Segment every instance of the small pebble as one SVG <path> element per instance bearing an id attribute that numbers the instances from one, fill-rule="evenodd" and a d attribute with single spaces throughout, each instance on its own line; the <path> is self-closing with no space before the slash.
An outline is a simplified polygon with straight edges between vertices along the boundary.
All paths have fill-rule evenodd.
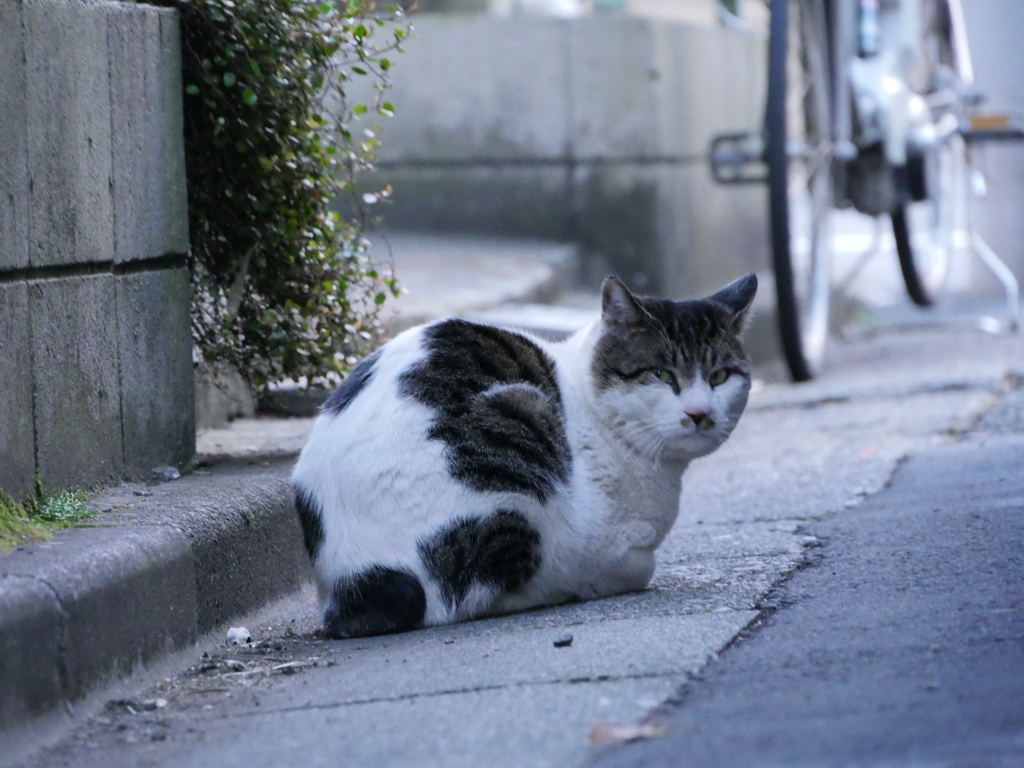
<path id="1" fill-rule="evenodd" d="M 251 636 L 246 627 L 231 627 L 227 633 L 227 644 L 232 645 L 241 645 L 249 643 L 251 640 Z"/>
<path id="2" fill-rule="evenodd" d="M 169 465 L 163 465 L 155 468 L 152 472 L 153 477 L 158 480 L 165 481 L 171 481 L 179 479 L 181 476 L 178 469 Z"/>
<path id="3" fill-rule="evenodd" d="M 573 641 L 573 635 L 570 633 L 564 633 L 554 640 L 552 644 L 557 648 L 570 647 Z"/>

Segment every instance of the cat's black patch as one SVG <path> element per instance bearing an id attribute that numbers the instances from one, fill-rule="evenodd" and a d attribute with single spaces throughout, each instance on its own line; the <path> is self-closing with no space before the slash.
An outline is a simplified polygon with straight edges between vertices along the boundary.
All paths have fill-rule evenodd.
<path id="1" fill-rule="evenodd" d="M 552 361 L 537 345 L 525 337 L 500 329 L 452 319 L 429 328 L 424 334 L 429 355 L 401 376 L 400 393 L 438 410 L 427 436 L 446 443 L 449 472 L 457 479 L 476 491 L 519 492 L 528 494 L 543 502 L 553 493 L 556 484 L 567 482 L 571 464 L 571 453 L 565 431 L 563 408 Z"/>
<path id="2" fill-rule="evenodd" d="M 412 630 L 422 625 L 426 609 L 426 597 L 423 587 L 416 577 L 404 571 L 377 566 L 368 569 L 357 576 L 340 581 L 336 584 L 324 618 L 324 631 L 329 637 L 337 639 L 379 635 Z"/>
<path id="3" fill-rule="evenodd" d="M 378 350 L 358 364 L 348 375 L 324 403 L 321 410 L 332 415 L 340 415 L 355 398 L 365 387 L 374 373 L 376 363 L 379 359 L 381 352 Z"/>
<path id="4" fill-rule="evenodd" d="M 311 561 L 314 561 L 324 538 L 320 508 L 310 494 L 304 489 L 298 486 L 293 486 L 293 493 L 294 505 L 299 517 L 303 532 L 304 543 Z"/>
<path id="5" fill-rule="evenodd" d="M 473 583 L 496 588 L 501 592 L 513 592 L 523 587 L 540 567 L 540 535 L 520 512 L 512 510 L 499 510 L 487 517 L 458 519 L 448 524 L 418 545 L 421 557 L 430 575 L 439 583 L 443 597 L 451 609 L 463 601 Z"/>

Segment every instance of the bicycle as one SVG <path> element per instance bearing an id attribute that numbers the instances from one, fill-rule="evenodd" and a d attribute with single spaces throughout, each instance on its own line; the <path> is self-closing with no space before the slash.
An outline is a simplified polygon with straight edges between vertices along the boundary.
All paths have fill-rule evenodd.
<path id="1" fill-rule="evenodd" d="M 953 250 L 967 231 L 969 245 L 1006 288 L 1011 327 L 1016 327 L 1018 287 L 1012 273 L 974 232 L 967 180 L 978 172 L 972 168 L 971 145 L 989 139 L 1024 139 L 1024 132 L 1006 116 L 980 116 L 961 0 L 770 0 L 767 101 L 763 131 L 716 135 L 709 155 L 714 178 L 721 183 L 768 183 L 772 258 L 781 346 L 793 380 L 811 380 L 822 368 L 829 329 L 831 232 L 829 226 L 832 209 L 849 207 L 875 217 L 889 217 L 903 279 L 912 302 L 930 306 L 945 280 Z"/>

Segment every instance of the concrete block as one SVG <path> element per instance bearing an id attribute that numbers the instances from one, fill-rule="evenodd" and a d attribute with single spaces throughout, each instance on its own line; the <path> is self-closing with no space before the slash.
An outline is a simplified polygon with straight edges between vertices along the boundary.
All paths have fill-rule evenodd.
<path id="1" fill-rule="evenodd" d="M 33 355 L 32 372 L 36 396 L 34 417 L 37 442 L 37 465 L 46 488 L 88 486 L 116 482 L 123 475 L 123 458 L 117 348 L 118 341 L 115 290 L 115 279 L 111 274 L 85 277 L 29 281 L 29 310 L 31 314 Z"/>
<path id="2" fill-rule="evenodd" d="M 194 397 L 196 429 L 197 433 L 224 427 L 232 420 L 239 418 L 251 418 L 256 414 L 257 401 L 250 387 L 237 370 L 228 366 L 218 366 L 215 370 L 203 362 L 194 369 L 195 391 Z"/>
<path id="3" fill-rule="evenodd" d="M 606 274 L 615 273 L 635 290 L 645 293 L 666 295 L 660 262 L 663 249 L 659 230 L 666 223 L 659 219 L 659 208 L 664 206 L 664 181 L 660 168 L 653 165 L 596 164 L 581 166 L 574 171 L 574 195 L 577 213 L 578 238 L 584 255 L 584 276 L 588 283 L 595 284 Z M 688 198 L 683 193 L 678 199 L 679 208 L 684 211 Z"/>
<path id="4" fill-rule="evenodd" d="M 3 41 L 0 51 L 0 271 L 28 267 L 29 259 L 29 177 L 28 173 L 25 56 L 21 3 L 16 0 L 0 0 L 0 37 Z"/>
<path id="5" fill-rule="evenodd" d="M 180 59 L 172 60 L 181 50 L 176 46 L 177 14 L 172 11 L 163 11 L 143 5 L 116 3 L 107 7 L 112 138 L 114 261 L 118 263 L 173 254 L 184 254 L 187 250 L 187 202 L 184 197 L 184 158 L 181 105 Z"/>
<path id="6" fill-rule="evenodd" d="M 496 159 L 553 158 L 564 157 L 568 150 L 567 25 L 565 21 L 527 17 L 501 20 L 485 16 L 455 16 L 435 15 L 416 19 L 417 39 L 397 61 L 388 98 L 398 108 L 394 119 L 381 120 L 385 130 L 379 157 L 382 162 L 425 160 L 435 161 Z"/>
<path id="7" fill-rule="evenodd" d="M 26 282 L 0 283 L 0 392 L 4 393 L 0 399 L 0 487 L 16 499 L 24 498 L 33 491 L 35 468 L 33 422 L 31 344 L 28 305 L 28 287 Z"/>
<path id="8" fill-rule="evenodd" d="M 766 57 L 764 43 L 756 36 L 720 27 L 703 27 L 649 19 L 598 16 L 570 25 L 571 87 L 573 154 L 578 159 L 703 159 L 713 133 L 758 129 L 762 118 Z"/>
<path id="9" fill-rule="evenodd" d="M 160 135 L 162 143 L 160 168 L 162 172 L 160 217 L 161 225 L 160 237 L 165 253 L 180 255 L 187 254 L 189 247 L 188 208 L 184 138 L 183 93 L 179 16 L 176 10 L 161 7 L 158 11 L 160 23 L 159 89 L 161 97 L 161 117 Z"/>
<path id="10" fill-rule="evenodd" d="M 771 271 L 770 236 L 768 220 L 768 191 L 766 185 L 724 186 L 714 181 L 707 166 L 700 164 L 680 169 L 681 180 L 690 191 L 689 225 L 690 233 L 687 243 L 689 258 L 677 263 L 670 258 L 666 265 L 670 269 L 675 266 L 676 270 L 666 272 L 666 286 L 678 296 L 706 295 L 748 272 Z M 668 235 L 670 242 L 676 237 Z"/>
<path id="11" fill-rule="evenodd" d="M 374 190 L 391 183 L 395 191 L 392 202 L 379 210 L 389 228 L 434 232 L 453 232 L 547 238 L 553 240 L 571 239 L 573 234 L 573 209 L 570 186 L 571 175 L 567 165 L 494 165 L 424 167 L 406 166 L 381 169 L 370 181 Z"/>
<path id="12" fill-rule="evenodd" d="M 746 272 L 766 270 L 768 263 L 765 192 L 761 187 L 740 189 L 716 186 L 704 165 L 684 164 L 617 163 L 580 166 L 575 173 L 579 233 L 591 279 L 609 271 L 617 273 L 635 289 L 655 295 L 679 299 L 706 295 Z"/>
<path id="13" fill-rule="evenodd" d="M 81 698 L 98 683 L 130 674 L 146 662 L 196 641 L 195 571 L 188 537 L 172 526 L 142 526 L 130 528 L 92 528 L 60 532 L 49 542 L 22 547 L 4 558 L 0 573 L 27 573 L 49 586 L 59 601 L 63 621 L 59 637 L 63 675 L 63 695 L 69 703 Z M 24 636 L 29 629 L 22 628 L 19 636 Z"/>
<path id="14" fill-rule="evenodd" d="M 704 163 L 712 136 L 719 132 L 756 131 L 762 128 L 767 80 L 767 41 L 759 36 L 722 27 L 705 28 L 685 25 L 667 25 L 660 31 L 667 39 L 662 60 L 662 70 L 673 75 L 674 79 L 662 104 L 663 112 L 662 144 L 675 154 L 686 157 L 695 157 Z"/>
<path id="15" fill-rule="evenodd" d="M 34 266 L 62 265 L 111 260 L 113 251 L 111 135 L 106 16 L 108 3 L 91 4 L 53 0 L 25 0 L 23 7 L 27 69 L 27 122 L 32 128 L 28 138 L 28 163 L 32 183 L 29 208 L 30 263 Z"/>
<path id="16" fill-rule="evenodd" d="M 155 467 L 167 464 L 183 467 L 193 457 L 195 450 L 195 420 L 190 313 L 191 286 L 187 269 L 149 271 L 117 277 L 117 317 L 122 427 L 126 474 L 143 478 Z"/>
<path id="17" fill-rule="evenodd" d="M 646 158 L 664 154 L 659 131 L 660 99 L 671 73 L 663 72 L 659 55 L 664 45 L 663 36 L 657 34 L 659 26 L 649 20 L 615 16 L 586 18 L 569 26 L 568 52 L 572 68 L 572 81 L 566 84 L 570 91 L 573 122 L 573 157 L 578 158 Z"/>
<path id="18" fill-rule="evenodd" d="M 110 80 L 114 246 L 114 262 L 122 262 L 162 255 L 158 234 L 160 227 L 155 218 L 159 212 L 159 163 L 161 106 L 157 87 L 159 80 L 157 68 L 160 43 L 160 21 L 156 9 L 130 4 L 119 4 L 110 8 L 107 15 Z"/>
<path id="19" fill-rule="evenodd" d="M 54 591 L 43 582 L 30 576 L 3 574 L 0 578 L 0 730 L 20 724 L 55 707 L 62 699 L 62 687 L 59 673 L 63 640 L 61 607 Z"/>

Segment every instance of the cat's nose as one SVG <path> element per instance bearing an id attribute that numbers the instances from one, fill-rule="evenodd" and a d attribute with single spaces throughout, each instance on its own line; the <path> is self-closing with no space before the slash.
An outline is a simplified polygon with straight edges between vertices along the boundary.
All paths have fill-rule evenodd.
<path id="1" fill-rule="evenodd" d="M 708 412 L 698 410 L 694 412 L 687 412 L 687 416 L 692 420 L 695 426 L 700 426 L 702 422 L 708 417 Z"/>

